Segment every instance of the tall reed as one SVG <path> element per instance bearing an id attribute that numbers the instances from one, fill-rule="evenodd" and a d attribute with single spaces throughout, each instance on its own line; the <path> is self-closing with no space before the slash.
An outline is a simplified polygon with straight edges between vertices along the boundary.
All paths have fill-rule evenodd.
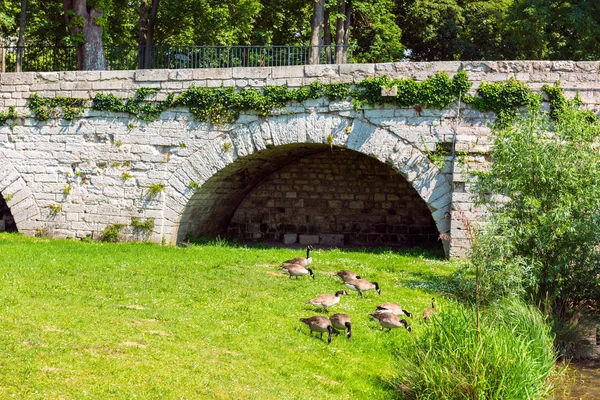
<path id="1" fill-rule="evenodd" d="M 397 383 L 400 391 L 400 398 L 411 399 L 537 399 L 547 394 L 551 388 L 547 378 L 552 372 L 556 357 L 553 348 L 553 339 L 541 313 L 535 308 L 515 300 L 507 300 L 483 310 L 480 316 L 480 331 L 478 336 L 476 310 L 468 306 L 455 305 L 436 316 L 430 321 L 420 337 L 408 348 L 404 347 L 400 355 Z"/>

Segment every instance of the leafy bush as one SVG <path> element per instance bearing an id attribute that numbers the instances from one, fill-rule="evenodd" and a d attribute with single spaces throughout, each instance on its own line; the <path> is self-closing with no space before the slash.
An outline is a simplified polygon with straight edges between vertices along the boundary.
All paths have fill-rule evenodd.
<path id="1" fill-rule="evenodd" d="M 478 333 L 475 309 L 457 305 L 450 310 L 439 313 L 426 327 L 424 331 L 410 347 L 402 349 L 400 356 L 400 369 L 397 381 L 401 399 L 536 399 L 550 391 L 547 378 L 553 370 L 555 359 L 552 344 L 553 339 L 541 313 L 535 308 L 514 300 L 500 302 L 480 314 L 480 327 Z"/>
<path id="2" fill-rule="evenodd" d="M 491 217 L 483 238 L 475 244 L 473 261 L 485 269 L 496 266 L 509 270 L 515 287 L 522 285 L 528 298 L 532 298 L 547 313 L 564 308 L 565 304 L 576 305 L 591 299 L 597 302 L 600 298 L 600 257 L 597 246 L 600 241 L 600 151 L 600 122 L 586 117 L 590 114 L 570 105 L 564 107 L 553 121 L 548 115 L 537 114 L 521 119 L 497 132 L 490 171 L 479 175 L 478 185 L 483 201 L 491 211 Z M 490 288 L 502 284 L 506 276 L 503 272 L 489 282 Z"/>
<path id="3" fill-rule="evenodd" d="M 115 243 L 113 242 L 118 242 L 120 238 L 120 230 L 126 225 L 118 223 L 114 223 L 107 226 L 102 232 L 101 241 Z"/>

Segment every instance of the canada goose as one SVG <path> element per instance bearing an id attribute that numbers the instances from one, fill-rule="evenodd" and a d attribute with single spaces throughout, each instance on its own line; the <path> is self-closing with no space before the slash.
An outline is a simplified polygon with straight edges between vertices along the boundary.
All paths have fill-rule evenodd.
<path id="1" fill-rule="evenodd" d="M 331 324 L 336 330 L 345 331 L 347 330 L 346 334 L 348 341 L 352 335 L 351 328 L 351 323 L 350 318 L 347 314 L 341 313 L 336 313 L 330 317 Z"/>
<path id="2" fill-rule="evenodd" d="M 397 303 L 391 302 L 387 302 L 377 306 L 377 313 L 391 313 L 397 316 L 404 315 L 405 315 L 412 318 L 412 313 L 411 313 L 406 310 L 402 309 L 402 307 Z"/>
<path id="3" fill-rule="evenodd" d="M 322 316 L 315 316 L 308 318 L 302 318 L 299 320 L 309 326 L 311 337 L 313 332 L 320 332 L 321 340 L 323 332 L 329 332 L 328 339 L 328 344 L 330 344 L 332 336 L 333 330 L 330 320 L 326 317 Z"/>
<path id="4" fill-rule="evenodd" d="M 409 331 L 407 332 L 412 332 L 412 329 L 404 319 L 400 320 L 397 316 L 391 313 L 376 313 L 372 314 L 369 314 L 373 317 L 378 321 L 383 328 L 388 328 L 391 332 L 391 329 L 396 328 L 404 327 Z"/>
<path id="5" fill-rule="evenodd" d="M 379 286 L 377 282 L 371 282 L 367 280 L 363 279 L 356 279 L 349 282 L 345 282 L 346 286 L 353 290 L 357 290 L 361 298 L 362 296 L 362 292 L 365 291 L 375 289 L 380 295 L 381 293 Z"/>
<path id="6" fill-rule="evenodd" d="M 355 273 L 351 271 L 347 270 L 337 271 L 336 275 L 341 278 L 343 282 L 349 282 L 356 279 L 360 279 L 362 278 Z"/>
<path id="7" fill-rule="evenodd" d="M 314 275 L 313 271 L 309 268 L 306 268 L 300 265 L 296 264 L 287 264 L 283 266 L 280 268 L 288 273 L 290 278 L 293 276 L 295 276 L 297 280 L 299 276 L 310 274 L 310 275 L 314 280 Z"/>
<path id="8" fill-rule="evenodd" d="M 339 303 L 340 299 L 340 295 L 347 295 L 348 293 L 344 290 L 340 290 L 335 293 L 335 295 L 327 294 L 323 294 L 314 299 L 308 301 L 308 303 L 319 306 L 323 307 L 324 312 L 328 312 L 327 308 L 335 305 Z"/>
<path id="9" fill-rule="evenodd" d="M 288 260 L 283 262 L 283 264 L 295 264 L 300 265 L 304 267 L 306 267 L 310 265 L 312 261 L 312 259 L 310 256 L 310 251 L 314 249 L 311 245 L 307 246 L 307 254 L 306 258 L 302 257 L 299 257 Z"/>
<path id="10" fill-rule="evenodd" d="M 425 309 L 423 313 L 423 319 L 426 320 L 430 319 L 433 315 L 437 313 L 437 311 L 435 308 L 435 300 L 436 299 L 432 298 L 432 307 L 428 308 Z"/>

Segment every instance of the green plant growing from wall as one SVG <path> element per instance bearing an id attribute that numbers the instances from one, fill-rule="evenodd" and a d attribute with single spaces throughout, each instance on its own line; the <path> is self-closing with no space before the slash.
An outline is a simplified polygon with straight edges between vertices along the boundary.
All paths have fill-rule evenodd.
<path id="1" fill-rule="evenodd" d="M 329 144 L 330 148 L 330 149 L 333 153 L 333 144 L 334 142 L 332 134 L 329 134 L 327 137 L 327 143 Z"/>
<path id="2" fill-rule="evenodd" d="M 162 183 L 156 183 L 158 184 L 154 184 L 147 187 L 146 195 L 149 197 L 153 198 L 160 194 L 160 193 L 164 191 L 165 187 L 166 186 Z"/>
<path id="3" fill-rule="evenodd" d="M 120 233 L 121 229 L 125 226 L 125 224 L 119 223 L 114 223 L 109 225 L 101 232 L 101 236 L 100 240 L 106 242 L 112 242 L 112 243 L 120 241 Z"/>
<path id="4" fill-rule="evenodd" d="M 48 205 L 48 207 L 50 210 L 51 215 L 55 216 L 59 214 L 62 210 L 62 205 L 58 204 L 52 204 Z"/>
<path id="5" fill-rule="evenodd" d="M 223 143 L 223 151 L 226 153 L 230 151 L 232 147 L 232 143 L 230 142 L 227 142 Z"/>
<path id="6" fill-rule="evenodd" d="M 131 227 L 138 230 L 144 230 L 150 232 L 154 229 L 155 225 L 155 223 L 154 218 L 148 218 L 144 221 L 142 221 L 142 219 L 138 217 L 131 217 Z"/>
<path id="7" fill-rule="evenodd" d="M 122 180 L 127 181 L 127 180 L 132 178 L 133 176 L 128 172 L 126 171 L 121 174 L 121 176 Z"/>
<path id="8" fill-rule="evenodd" d="M 0 112 L 0 126 L 4 125 L 8 120 L 15 120 L 19 117 L 18 116 L 16 112 L 16 108 L 14 106 L 10 106 L 7 112 Z"/>
<path id="9" fill-rule="evenodd" d="M 188 188 L 192 189 L 197 190 L 202 188 L 202 185 L 198 182 L 194 181 L 190 181 L 188 185 Z"/>
<path id="10" fill-rule="evenodd" d="M 14 196 L 13 194 L 6 194 L 4 197 L 5 201 L 7 201 L 7 202 L 11 200 Z"/>
<path id="11" fill-rule="evenodd" d="M 72 189 L 72 185 L 70 184 L 69 184 L 65 186 L 63 190 L 64 195 L 67 196 L 71 193 Z"/>
<path id="12" fill-rule="evenodd" d="M 84 99 L 64 97 L 44 98 L 40 97 L 37 93 L 32 93 L 29 98 L 28 106 L 35 119 L 39 121 L 46 121 L 52 118 L 57 118 L 61 117 L 66 120 L 72 120 L 80 116 L 83 112 L 86 102 Z"/>

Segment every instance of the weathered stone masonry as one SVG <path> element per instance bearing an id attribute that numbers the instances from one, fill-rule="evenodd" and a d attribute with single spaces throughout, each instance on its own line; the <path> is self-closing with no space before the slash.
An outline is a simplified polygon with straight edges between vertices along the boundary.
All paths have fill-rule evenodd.
<path id="1" fill-rule="evenodd" d="M 525 62 L 484 62 L 400 63 L 356 65 L 188 70 L 100 71 L 0 74 L 0 111 L 13 104 L 22 118 L 10 125 L 0 127 L 0 191 L 19 231 L 28 234 L 43 232 L 60 237 L 96 237 L 111 223 L 123 223 L 125 238 L 145 238 L 172 243 L 192 235 L 206 233 L 219 234 L 233 228 L 248 205 L 259 193 L 257 185 L 277 178 L 273 174 L 287 166 L 301 165 L 305 157 L 318 157 L 317 145 L 329 147 L 328 136 L 332 136 L 334 149 L 348 149 L 387 165 L 409 185 L 427 207 L 438 233 L 450 234 L 452 241 L 443 243 L 453 256 L 461 256 L 468 246 L 462 223 L 451 210 L 460 208 L 470 220 L 478 215 L 471 201 L 472 182 L 470 172 L 486 164 L 492 139 L 488 124 L 495 116 L 464 108 L 457 123 L 457 104 L 442 110 L 403 108 L 378 106 L 356 111 L 350 102 L 330 102 L 325 99 L 290 105 L 263 118 L 251 113 L 242 115 L 235 124 L 216 126 L 195 122 L 185 108 L 163 113 L 159 121 L 143 122 L 122 114 L 88 111 L 74 121 L 54 120 L 40 122 L 28 117 L 27 99 L 33 91 L 44 97 L 61 96 L 91 99 L 97 92 L 112 93 L 120 97 L 131 97 L 139 87 L 160 87 L 159 100 L 171 92 L 178 93 L 192 85 L 216 87 L 220 85 L 242 87 L 286 84 L 293 88 L 317 80 L 324 82 L 351 82 L 375 75 L 424 79 L 442 70 L 452 74 L 466 69 L 476 89 L 480 81 L 504 81 L 511 77 L 527 83 L 535 90 L 559 80 L 568 97 L 578 91 L 586 106 L 595 110 L 600 100 L 599 62 Z M 446 146 L 454 141 L 463 155 L 455 160 L 448 157 L 441 170 L 426 157 L 440 142 Z M 154 218 L 155 226 L 152 232 L 141 232 L 130 227 L 132 217 Z M 153 196 L 148 195 L 150 185 L 165 185 Z M 190 186 L 191 182 L 202 185 L 201 190 Z"/>

